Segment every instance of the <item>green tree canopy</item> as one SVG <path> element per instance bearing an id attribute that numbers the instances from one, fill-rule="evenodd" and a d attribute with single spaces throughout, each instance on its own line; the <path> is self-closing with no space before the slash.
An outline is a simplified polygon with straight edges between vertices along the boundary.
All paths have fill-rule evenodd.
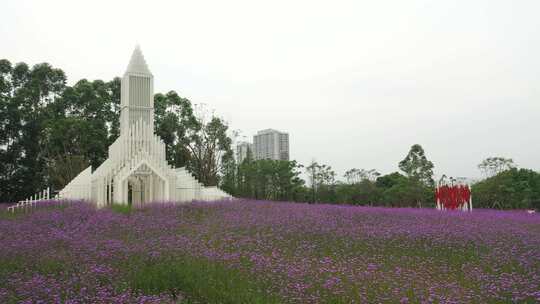
<path id="1" fill-rule="evenodd" d="M 434 166 L 432 162 L 428 160 L 423 149 L 419 144 L 416 144 L 411 147 L 409 152 L 405 158 L 399 164 L 399 169 L 406 173 L 408 177 L 416 180 L 422 182 L 427 185 L 434 185 L 433 176 L 433 168 Z"/>
<path id="2" fill-rule="evenodd" d="M 26 63 L 19 63 L 14 66 L 7 60 L 0 60 L 0 196 L 3 200 L 14 201 L 45 187 L 47 183 L 45 146 L 46 142 L 43 134 L 48 116 L 47 110 L 50 105 L 55 102 L 65 89 L 66 76 L 62 70 L 54 68 L 46 63 L 38 64 L 30 68 Z"/>
<path id="3" fill-rule="evenodd" d="M 473 204 L 475 207 L 486 208 L 514 209 L 536 208 L 540 210 L 540 173 L 536 172 L 532 170 L 512 168 L 511 169 L 503 171 L 491 177 L 477 183 L 472 186 Z"/>
<path id="4" fill-rule="evenodd" d="M 496 175 L 506 170 L 513 168 L 515 168 L 515 164 L 514 164 L 512 159 L 508 158 L 500 157 L 488 157 L 479 164 L 478 168 L 488 177 Z"/>
<path id="5" fill-rule="evenodd" d="M 238 167 L 238 184 L 236 194 L 241 197 L 249 197 L 259 199 L 282 200 L 304 200 L 303 191 L 304 182 L 300 177 L 302 166 L 294 161 L 274 160 L 269 159 L 251 160 L 251 155 L 249 155 Z"/>

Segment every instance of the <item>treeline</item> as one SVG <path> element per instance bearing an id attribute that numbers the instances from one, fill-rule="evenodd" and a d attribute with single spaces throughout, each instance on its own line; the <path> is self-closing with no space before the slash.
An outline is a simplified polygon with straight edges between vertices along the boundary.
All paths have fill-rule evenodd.
<path id="1" fill-rule="evenodd" d="M 346 183 L 336 180 L 337 175 L 330 166 L 313 162 L 305 167 L 293 161 L 263 160 L 254 160 L 249 152 L 245 160 L 237 165 L 231 166 L 224 172 L 222 187 L 235 196 L 241 197 L 270 200 L 283 200 L 316 203 L 328 203 L 402 207 L 411 206 L 433 206 L 433 164 L 427 160 L 421 145 L 414 145 L 409 153 L 399 165 L 404 174 L 397 172 L 382 176 L 375 170 L 351 169 L 345 175 Z M 307 177 L 307 183 L 300 177 L 303 172 Z"/>
<path id="2" fill-rule="evenodd" d="M 224 175 L 222 187 L 236 196 L 256 199 L 294 201 L 314 203 L 346 204 L 393 207 L 435 207 L 434 191 L 436 183 L 453 183 L 460 182 L 450 177 L 443 176 L 437 182 L 433 180 L 433 165 L 426 157 L 421 145 L 413 145 L 407 157 L 397 165 L 403 173 L 398 172 L 382 175 L 375 170 L 351 169 L 344 173 L 343 182 L 336 179 L 337 175 L 330 166 L 314 162 L 305 167 L 293 161 L 261 160 L 253 160 L 250 153 L 241 164 L 230 166 L 228 173 Z M 511 159 L 499 157 L 490 157 L 477 166 L 485 174 L 486 178 L 472 185 L 473 202 L 474 208 L 519 209 L 540 209 L 540 173 L 527 169 L 516 169 Z M 303 172 L 307 177 L 307 183 L 300 177 Z"/>
<path id="3" fill-rule="evenodd" d="M 51 187 L 55 190 L 61 189 L 80 172 L 89 165 L 96 169 L 107 157 L 107 148 L 119 135 L 120 93 L 120 77 L 109 81 L 83 79 L 70 86 L 66 85 L 66 76 L 64 72 L 45 63 L 30 67 L 24 63 L 11 64 L 8 60 L 0 60 L 0 201 L 8 202 L 23 199 L 46 187 Z M 165 94 L 158 93 L 154 95 L 155 118 L 155 131 L 165 142 L 168 162 L 177 167 L 186 166 L 205 185 L 217 185 L 222 164 L 233 158 L 227 123 L 202 108 L 200 115 L 196 115 L 190 101 L 181 97 L 173 90 Z"/>
<path id="4" fill-rule="evenodd" d="M 346 204 L 393 207 L 435 207 L 434 186 L 428 185 L 406 175 L 398 172 L 380 176 L 367 176 L 356 179 L 345 179 L 345 181 L 337 181 L 329 176 L 335 175 L 329 166 L 321 165 L 314 163 L 309 166 L 322 168 L 320 177 L 317 177 L 315 184 L 307 184 L 299 177 L 305 168 L 293 161 L 261 160 L 246 160 L 237 167 L 237 176 L 231 175 L 224 178 L 223 188 L 238 197 L 261 199 L 320 203 Z M 540 209 L 540 174 L 532 170 L 526 169 L 509 168 L 472 185 L 474 208 L 519 209 Z M 306 173 L 312 172 L 309 168 Z"/>
<path id="5" fill-rule="evenodd" d="M 526 169 L 509 168 L 496 174 L 482 181 L 475 183 L 472 188 L 473 202 L 476 207 L 483 208 L 512 209 L 535 209 L 540 210 L 540 174 L 532 170 Z"/>

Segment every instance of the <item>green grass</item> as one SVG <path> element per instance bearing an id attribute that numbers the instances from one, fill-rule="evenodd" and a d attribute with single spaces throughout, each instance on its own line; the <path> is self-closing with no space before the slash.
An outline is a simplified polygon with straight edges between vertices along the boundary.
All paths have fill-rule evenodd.
<path id="1" fill-rule="evenodd" d="M 18 218 L 20 215 L 18 212 L 14 213 L 10 211 L 4 210 L 0 210 L 0 219 L 3 220 L 9 220 Z"/>
<path id="2" fill-rule="evenodd" d="M 132 289 L 139 291 L 145 294 L 158 294 L 169 293 L 173 298 L 182 299 L 182 303 L 244 303 L 248 304 L 267 303 L 280 303 L 277 297 L 269 293 L 261 283 L 251 279 L 244 273 L 236 269 L 229 268 L 219 262 L 210 261 L 205 259 L 182 255 L 166 257 L 155 260 L 140 258 L 132 258 L 127 266 L 128 278 L 128 283 Z"/>
<path id="3" fill-rule="evenodd" d="M 14 220 L 24 216 L 27 214 L 29 214 L 33 211 L 37 209 L 37 207 L 27 207 L 26 209 L 24 208 L 16 208 L 15 211 L 8 211 L 7 208 L 3 209 L 0 209 L 0 219 L 7 220 Z"/>
<path id="4" fill-rule="evenodd" d="M 8 277 L 14 273 L 21 272 L 30 272 L 46 275 L 58 275 L 71 269 L 72 265 L 67 265 L 64 259 L 58 258 L 47 257 L 39 259 L 35 261 L 29 261 L 20 257 L 0 259 L 0 287 L 4 287 L 4 283 L 6 282 Z"/>
<path id="5" fill-rule="evenodd" d="M 110 209 L 115 212 L 117 212 L 123 214 L 131 214 L 134 209 L 131 205 L 125 204 L 114 204 L 110 206 Z"/>
<path id="6" fill-rule="evenodd" d="M 12 259 L 0 259 L 0 287 L 3 287 L 5 282 L 7 282 L 7 277 L 13 273 L 24 270 L 25 269 L 24 265 L 24 261 L 23 258 L 14 258 Z"/>

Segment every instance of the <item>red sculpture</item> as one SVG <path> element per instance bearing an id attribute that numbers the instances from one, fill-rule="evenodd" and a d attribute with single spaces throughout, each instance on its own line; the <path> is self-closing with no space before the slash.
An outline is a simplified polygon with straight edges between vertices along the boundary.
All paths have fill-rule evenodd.
<path id="1" fill-rule="evenodd" d="M 465 210 L 472 210 L 472 200 L 471 191 L 468 185 L 443 185 L 436 188 L 435 193 L 435 197 L 437 204 L 437 209 L 442 210 L 454 210 L 458 209 Z"/>

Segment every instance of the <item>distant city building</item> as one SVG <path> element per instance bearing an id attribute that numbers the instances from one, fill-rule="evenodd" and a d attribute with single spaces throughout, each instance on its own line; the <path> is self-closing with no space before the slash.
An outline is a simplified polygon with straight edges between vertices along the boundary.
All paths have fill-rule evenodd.
<path id="1" fill-rule="evenodd" d="M 285 160 L 289 160 L 289 137 L 288 133 L 286 133 L 271 129 L 267 129 L 256 132 L 258 133 L 253 137 L 253 153 L 254 159 L 262 159 Z"/>
<path id="2" fill-rule="evenodd" d="M 253 151 L 252 144 L 248 142 L 240 142 L 237 146 L 236 155 L 236 159 L 238 164 L 242 163 L 247 156 L 250 149 L 251 153 L 253 153 Z"/>

